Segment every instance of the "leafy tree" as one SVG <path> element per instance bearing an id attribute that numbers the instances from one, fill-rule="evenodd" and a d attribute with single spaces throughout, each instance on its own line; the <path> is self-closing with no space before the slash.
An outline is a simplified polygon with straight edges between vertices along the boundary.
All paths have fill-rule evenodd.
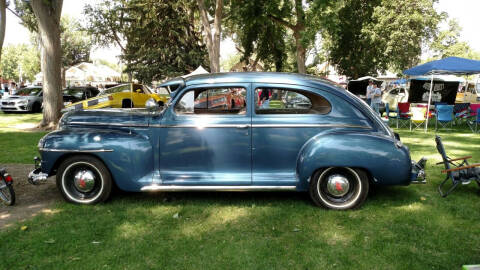
<path id="1" fill-rule="evenodd" d="M 20 69 L 22 73 L 22 80 L 26 80 L 33 81 L 35 76 L 40 70 L 40 64 L 39 53 L 35 47 L 24 44 L 17 45 L 10 45 L 4 48 L 4 51 L 0 66 L 3 73 L 3 77 L 7 79 L 12 79 L 20 83 Z"/>
<path id="2" fill-rule="evenodd" d="M 476 52 L 469 46 L 467 42 L 460 41 L 460 36 L 461 28 L 457 21 L 453 19 L 448 21 L 448 29 L 440 32 L 437 37 L 432 43 L 430 47 L 434 54 L 434 59 L 440 59 L 452 56 L 454 56 L 472 59 L 480 59 L 480 54 Z"/>
<path id="3" fill-rule="evenodd" d="M 323 36 L 326 40 L 325 45 L 330 61 L 337 66 L 338 70 L 349 77 L 357 78 L 366 75 L 376 75 L 377 71 L 383 71 L 387 69 L 391 69 L 398 72 L 419 62 L 422 49 L 437 32 L 437 25 L 445 15 L 437 13 L 433 7 L 435 0 L 406 0 L 402 1 L 386 0 L 343 0 L 336 13 L 332 14 L 332 22 L 323 32 Z"/>
<path id="4" fill-rule="evenodd" d="M 150 0 L 136 0 L 130 1 L 110 0 L 93 7 L 89 6 L 85 7 L 85 14 L 88 18 L 87 30 L 93 34 L 95 43 L 102 45 L 107 45 L 113 42 L 121 48 L 123 58 L 127 65 L 126 72 L 133 73 L 138 80 L 148 82 L 182 74 L 192 71 L 200 65 L 208 66 L 207 50 L 202 44 L 200 33 L 194 26 L 191 18 L 193 2 L 185 0 L 181 1 L 165 0 L 158 1 Z"/>

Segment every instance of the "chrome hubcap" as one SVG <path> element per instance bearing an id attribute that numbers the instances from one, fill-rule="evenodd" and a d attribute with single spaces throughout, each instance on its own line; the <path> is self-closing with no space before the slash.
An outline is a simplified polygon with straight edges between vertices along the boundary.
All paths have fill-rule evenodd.
<path id="1" fill-rule="evenodd" d="M 79 171 L 75 174 L 74 179 L 75 188 L 82 192 L 89 192 L 94 189 L 95 183 L 95 177 L 93 172 L 89 170 L 83 170 Z"/>
<path id="2" fill-rule="evenodd" d="M 349 182 L 347 178 L 339 174 L 334 174 L 327 177 L 327 189 L 328 191 L 331 195 L 340 197 L 346 194 L 349 190 Z"/>

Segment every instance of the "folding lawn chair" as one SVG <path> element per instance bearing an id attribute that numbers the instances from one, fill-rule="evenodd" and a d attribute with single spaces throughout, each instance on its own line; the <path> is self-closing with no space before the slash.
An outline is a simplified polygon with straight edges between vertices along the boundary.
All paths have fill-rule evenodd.
<path id="1" fill-rule="evenodd" d="M 408 102 L 404 102 L 406 103 L 398 103 L 397 106 L 397 113 L 395 117 L 396 119 L 396 127 L 399 128 L 399 123 L 400 125 L 400 127 L 407 127 L 408 124 L 410 120 L 410 103 Z"/>
<path id="2" fill-rule="evenodd" d="M 438 130 L 438 126 L 445 128 L 450 124 L 450 127 L 453 127 L 454 118 L 453 115 L 453 106 L 451 105 L 437 105 L 436 108 L 436 116 L 435 129 Z"/>
<path id="3" fill-rule="evenodd" d="M 478 122 L 478 112 L 480 108 L 480 104 L 470 104 L 470 113 L 467 120 L 467 124 L 472 131 L 472 132 L 476 133 L 477 132 Z"/>
<path id="4" fill-rule="evenodd" d="M 412 131 L 412 124 L 413 126 L 413 130 L 415 130 L 417 128 L 421 128 L 422 124 L 424 124 L 426 120 L 426 116 L 427 108 L 425 107 L 412 107 L 411 110 L 412 115 L 410 119 L 410 131 Z"/>
<path id="5" fill-rule="evenodd" d="M 455 122 L 459 124 L 468 118 L 469 114 L 470 103 L 456 103 L 454 106 L 453 111 L 455 115 Z"/>
<path id="6" fill-rule="evenodd" d="M 447 173 L 446 179 L 442 181 L 438 188 L 438 190 L 441 196 L 444 197 L 448 196 L 460 183 L 464 184 L 468 184 L 472 181 L 476 181 L 480 188 L 480 163 L 472 164 L 468 163 L 467 159 L 471 158 L 471 156 L 462 157 L 453 159 L 447 156 L 440 137 L 436 136 L 435 140 L 437 149 L 442 157 L 442 162 L 437 163 L 437 165 L 444 164 L 445 168 L 441 173 Z M 452 186 L 445 192 L 443 191 L 443 187 L 449 179 L 452 181 Z"/>
<path id="7" fill-rule="evenodd" d="M 478 126 L 480 125 L 480 108 L 478 108 L 476 112 L 476 114 L 474 118 L 472 118 L 469 120 L 467 122 L 468 125 L 472 131 L 472 132 L 476 133 L 480 130 L 478 130 Z"/>

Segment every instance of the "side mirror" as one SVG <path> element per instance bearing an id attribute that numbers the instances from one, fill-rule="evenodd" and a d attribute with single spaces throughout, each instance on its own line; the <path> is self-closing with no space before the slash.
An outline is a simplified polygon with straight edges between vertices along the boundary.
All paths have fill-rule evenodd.
<path id="1" fill-rule="evenodd" d="M 156 101 L 152 98 L 150 98 L 146 101 L 145 105 L 146 109 L 150 111 L 154 111 L 158 109 L 159 107 L 159 106 Z"/>

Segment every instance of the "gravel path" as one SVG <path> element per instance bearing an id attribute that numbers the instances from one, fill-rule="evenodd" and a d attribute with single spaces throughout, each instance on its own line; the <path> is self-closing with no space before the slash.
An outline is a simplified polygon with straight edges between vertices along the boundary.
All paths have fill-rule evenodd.
<path id="1" fill-rule="evenodd" d="M 14 189 L 16 196 L 16 202 L 14 206 L 5 206 L 0 203 L 0 230 L 12 226 L 15 222 L 25 220 L 35 216 L 40 213 L 49 213 L 53 212 L 52 205 L 53 207 L 54 202 L 58 202 L 63 200 L 55 184 L 55 177 L 49 178 L 45 184 L 35 186 L 28 183 L 27 178 L 29 172 L 34 168 L 33 164 L 0 164 L 0 167 L 6 168 L 8 173 L 14 178 Z"/>

